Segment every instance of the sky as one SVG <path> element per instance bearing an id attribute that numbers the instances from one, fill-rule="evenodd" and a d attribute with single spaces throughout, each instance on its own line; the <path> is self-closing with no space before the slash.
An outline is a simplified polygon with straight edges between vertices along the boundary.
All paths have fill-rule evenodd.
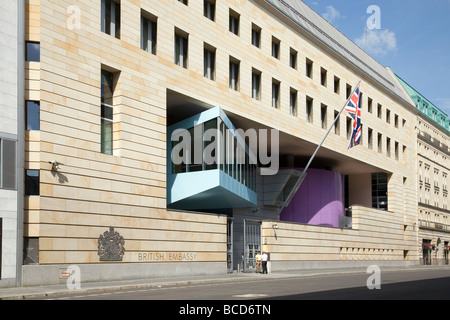
<path id="1" fill-rule="evenodd" d="M 381 64 L 389 67 L 399 76 L 424 96 L 436 106 L 450 116 L 450 0 L 307 0 L 302 0 L 309 6 L 332 24 L 348 38 L 360 46 Z"/>

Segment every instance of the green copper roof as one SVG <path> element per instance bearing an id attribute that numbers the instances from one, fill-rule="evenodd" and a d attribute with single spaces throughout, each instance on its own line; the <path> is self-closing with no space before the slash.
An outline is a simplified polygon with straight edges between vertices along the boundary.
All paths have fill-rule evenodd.
<path id="1" fill-rule="evenodd" d="M 448 115 L 441 110 L 425 97 L 416 90 L 410 85 L 397 75 L 395 75 L 408 94 L 414 102 L 417 108 L 421 113 L 425 115 L 434 122 L 441 127 L 450 132 L 450 119 Z"/>

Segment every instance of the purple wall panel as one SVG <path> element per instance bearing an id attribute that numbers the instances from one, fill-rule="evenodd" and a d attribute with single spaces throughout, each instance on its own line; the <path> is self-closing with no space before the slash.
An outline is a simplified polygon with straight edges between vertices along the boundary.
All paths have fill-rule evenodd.
<path id="1" fill-rule="evenodd" d="M 280 216 L 280 221 L 295 222 L 316 225 L 339 227 L 339 216 L 345 216 L 344 197 L 344 176 L 339 173 L 330 171 L 314 169 L 309 169 L 306 178 L 289 205 L 282 212 Z"/>

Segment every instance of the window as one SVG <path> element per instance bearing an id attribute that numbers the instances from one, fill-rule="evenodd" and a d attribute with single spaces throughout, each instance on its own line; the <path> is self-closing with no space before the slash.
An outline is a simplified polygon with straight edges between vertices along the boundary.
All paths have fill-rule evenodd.
<path id="1" fill-rule="evenodd" d="M 204 16 L 213 21 L 215 21 L 215 0 L 204 0 Z"/>
<path id="2" fill-rule="evenodd" d="M 0 138 L 0 188 L 9 189 L 16 189 L 16 174 L 17 146 L 17 142 L 9 139 Z"/>
<path id="3" fill-rule="evenodd" d="M 368 98 L 368 112 L 371 113 L 372 113 L 372 109 L 373 101 L 371 98 Z"/>
<path id="4" fill-rule="evenodd" d="M 378 153 L 382 153 L 382 134 L 380 133 L 378 133 L 378 141 L 377 139 L 378 147 Z"/>
<path id="5" fill-rule="evenodd" d="M 177 0 L 180 2 L 186 5 L 188 5 L 188 0 Z"/>
<path id="6" fill-rule="evenodd" d="M 40 62 L 40 43 L 38 42 L 26 42 L 26 61 L 31 62 Z"/>
<path id="7" fill-rule="evenodd" d="M 280 83 L 278 80 L 272 79 L 272 107 L 277 108 L 279 108 L 280 98 Z"/>
<path id="8" fill-rule="evenodd" d="M 280 57 L 280 40 L 274 37 L 272 37 L 272 55 L 274 58 L 279 59 Z"/>
<path id="9" fill-rule="evenodd" d="M 290 67 L 294 69 L 297 69 L 297 55 L 298 55 L 297 51 L 291 48 L 290 51 Z"/>
<path id="10" fill-rule="evenodd" d="M 229 85 L 230 89 L 237 91 L 239 90 L 239 76 L 240 62 L 234 58 L 230 57 L 229 68 Z"/>
<path id="11" fill-rule="evenodd" d="M 373 149 L 373 130 L 370 128 L 368 128 L 368 147 L 369 149 Z"/>
<path id="12" fill-rule="evenodd" d="M 112 154 L 113 150 L 113 79 L 114 81 L 113 73 L 106 71 L 102 70 L 101 75 L 101 152 L 107 154 Z"/>
<path id="13" fill-rule="evenodd" d="M 176 31 L 175 36 L 175 64 L 184 68 L 187 68 L 188 48 L 188 35 L 180 31 Z"/>
<path id="14" fill-rule="evenodd" d="M 240 15 L 234 11 L 230 9 L 229 12 L 229 31 L 235 34 L 235 35 L 239 35 L 239 29 L 240 19 Z"/>
<path id="15" fill-rule="evenodd" d="M 352 86 L 348 84 L 346 86 L 346 97 L 349 98 L 352 93 Z"/>
<path id="16" fill-rule="evenodd" d="M 340 135 L 340 123 L 339 119 L 338 115 L 339 117 L 339 113 L 338 111 L 334 111 L 334 119 L 336 119 L 336 121 L 334 127 L 334 132 L 336 135 Z"/>
<path id="17" fill-rule="evenodd" d="M 306 60 L 306 75 L 307 77 L 312 79 L 313 77 L 313 62 L 311 60 L 307 59 Z"/>
<path id="18" fill-rule="evenodd" d="M 291 88 L 290 91 L 290 114 L 294 116 L 297 116 L 297 91 Z"/>
<path id="19" fill-rule="evenodd" d="M 30 196 L 36 196 L 40 194 L 39 182 L 40 178 L 40 174 L 39 170 L 25 170 L 25 195 Z"/>
<path id="20" fill-rule="evenodd" d="M 254 24 L 252 24 L 252 44 L 257 47 L 260 48 L 261 28 L 257 26 Z"/>
<path id="21" fill-rule="evenodd" d="M 101 31 L 106 33 L 116 38 L 120 39 L 120 3 L 113 0 L 101 0 Z"/>
<path id="22" fill-rule="evenodd" d="M 350 138 L 352 134 L 353 129 L 352 122 L 352 118 L 348 117 L 346 119 L 346 135 L 347 139 L 351 139 Z"/>
<path id="23" fill-rule="evenodd" d="M 215 52 L 215 48 L 209 46 L 209 45 L 205 44 L 204 49 L 204 77 L 211 80 L 215 80 L 215 57 L 216 53 Z"/>
<path id="24" fill-rule="evenodd" d="M 156 55 L 157 33 L 157 25 L 156 21 L 157 18 L 143 11 L 142 10 L 141 23 L 141 49 Z"/>
<path id="25" fill-rule="evenodd" d="M 386 139 L 386 152 L 388 157 L 392 156 L 391 155 L 391 140 L 388 136 Z"/>
<path id="26" fill-rule="evenodd" d="M 306 118 L 307 122 L 312 123 L 313 121 L 313 98 L 307 96 L 306 99 Z"/>
<path id="27" fill-rule="evenodd" d="M 321 85 L 325 87 L 327 87 L 327 70 L 323 68 L 321 68 Z"/>
<path id="28" fill-rule="evenodd" d="M 394 145 L 395 159 L 398 160 L 399 160 L 399 143 L 397 142 L 396 141 Z"/>
<path id="29" fill-rule="evenodd" d="M 40 130 L 40 107 L 39 102 L 35 101 L 26 101 L 26 130 Z"/>
<path id="30" fill-rule="evenodd" d="M 252 98 L 258 100 L 260 100 L 260 90 L 261 74 L 259 71 L 255 70 L 253 70 L 252 75 Z"/>
<path id="31" fill-rule="evenodd" d="M 327 127 L 327 106 L 323 104 L 321 104 L 321 127 L 324 129 L 328 128 Z"/>
<path id="32" fill-rule="evenodd" d="M 339 78 L 335 76 L 334 79 L 334 93 L 339 94 L 340 94 L 340 80 Z"/>
<path id="33" fill-rule="evenodd" d="M 388 199 L 387 195 L 388 187 L 388 177 L 386 173 L 372 173 L 372 207 L 378 209 L 387 210 L 388 206 Z"/>
<path id="34" fill-rule="evenodd" d="M 380 104 L 378 104 L 377 110 L 377 114 L 378 118 L 380 118 L 381 120 L 382 116 L 382 105 Z"/>
<path id="35" fill-rule="evenodd" d="M 388 109 L 386 109 L 386 121 L 389 125 L 391 122 L 391 117 L 390 110 Z"/>

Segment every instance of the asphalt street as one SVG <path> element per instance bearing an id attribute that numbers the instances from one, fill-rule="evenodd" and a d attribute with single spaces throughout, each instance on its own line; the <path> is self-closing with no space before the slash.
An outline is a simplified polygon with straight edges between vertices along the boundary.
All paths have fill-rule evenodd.
<path id="1" fill-rule="evenodd" d="M 379 288 L 369 289 L 368 284 L 372 284 L 369 278 L 371 274 L 360 272 L 345 274 L 339 274 L 317 275 L 305 277 L 298 277 L 272 278 L 266 275 L 257 275 L 258 279 L 245 279 L 238 281 L 226 283 L 214 283 L 171 286 L 117 290 L 77 294 L 77 293 L 53 296 L 47 298 L 54 300 L 147 300 L 208 301 L 283 300 L 441 300 L 450 298 L 450 269 L 437 270 L 381 271 L 379 275 Z"/>

